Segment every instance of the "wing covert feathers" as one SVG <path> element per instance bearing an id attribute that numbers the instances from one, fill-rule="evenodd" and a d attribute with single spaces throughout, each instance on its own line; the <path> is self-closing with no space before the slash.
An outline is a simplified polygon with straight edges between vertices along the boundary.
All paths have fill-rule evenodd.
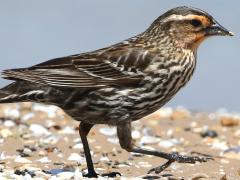
<path id="1" fill-rule="evenodd" d="M 137 53 L 135 50 L 125 52 L 121 50 L 115 51 L 84 54 L 77 55 L 54 59 L 47 61 L 29 68 L 17 69 L 6 70 L 2 72 L 3 78 L 15 80 L 21 80 L 28 81 L 34 83 L 52 86 L 69 88 L 100 87 L 116 85 L 119 86 L 128 86 L 129 84 L 136 85 L 141 81 L 142 75 L 136 72 L 141 72 L 149 63 L 151 59 L 147 56 L 147 51 Z"/>

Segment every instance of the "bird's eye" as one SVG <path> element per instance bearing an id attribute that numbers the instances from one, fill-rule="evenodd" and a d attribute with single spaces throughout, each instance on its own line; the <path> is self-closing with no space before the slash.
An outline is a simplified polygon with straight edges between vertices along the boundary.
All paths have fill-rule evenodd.
<path id="1" fill-rule="evenodd" d="M 190 21 L 191 25 L 195 26 L 193 27 L 198 27 L 202 25 L 202 22 L 200 20 L 194 19 Z"/>

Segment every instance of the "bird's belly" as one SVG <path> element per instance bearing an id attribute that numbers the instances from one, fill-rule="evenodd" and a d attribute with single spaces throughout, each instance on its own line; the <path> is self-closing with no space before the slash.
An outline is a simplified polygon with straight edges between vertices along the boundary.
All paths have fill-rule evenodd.
<path id="1" fill-rule="evenodd" d="M 190 76 L 186 78 L 183 73 L 180 73 L 173 78 L 169 78 L 163 79 L 157 83 L 150 83 L 147 87 L 149 88 L 143 89 L 139 89 L 138 95 L 139 94 L 138 98 L 135 99 L 131 114 L 132 114 L 132 118 L 133 120 L 137 120 L 150 114 L 156 111 L 168 102 L 189 80 L 191 76 L 190 74 Z"/>
<path id="2" fill-rule="evenodd" d="M 67 114 L 68 114 L 76 120 L 92 124 L 103 124 L 116 125 L 123 122 L 124 121 L 130 120 L 130 107 L 134 106 L 133 105 L 133 102 L 129 101 L 128 97 L 126 95 L 130 89 L 107 88 L 104 88 L 92 91 L 87 95 L 79 101 L 75 101 L 74 104 L 70 109 L 66 110 Z"/>

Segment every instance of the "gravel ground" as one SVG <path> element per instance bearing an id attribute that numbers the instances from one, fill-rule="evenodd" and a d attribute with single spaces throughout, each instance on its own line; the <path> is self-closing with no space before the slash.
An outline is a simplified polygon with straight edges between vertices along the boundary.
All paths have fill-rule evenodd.
<path id="1" fill-rule="evenodd" d="M 210 179 L 233 180 L 240 179 L 240 114 L 234 114 L 228 113 L 224 110 L 212 113 L 195 112 L 191 112 L 183 108 L 171 109 L 173 108 L 164 108 L 151 115 L 139 121 L 133 123 L 133 130 L 132 134 L 135 142 L 138 146 L 168 152 L 176 151 L 182 154 L 193 155 L 210 155 L 215 159 L 205 163 L 189 164 L 184 164 L 174 163 L 162 173 L 158 174 L 147 174 L 148 170 L 165 162 L 167 160 L 150 156 L 129 153 L 123 150 L 119 146 L 115 128 L 102 125 L 98 125 L 93 128 L 88 137 L 96 170 L 100 174 L 113 171 L 121 172 L 122 176 L 115 179 L 186 179 L 199 180 Z M 86 165 L 81 141 L 78 134 L 78 122 L 72 120 L 59 109 L 53 106 L 45 106 L 37 104 L 27 103 L 13 104 L 0 105 L 0 179 L 49 179 L 53 180 L 58 179 L 83 179 L 82 172 L 86 172 Z M 105 179 L 102 176 L 98 179 Z"/>

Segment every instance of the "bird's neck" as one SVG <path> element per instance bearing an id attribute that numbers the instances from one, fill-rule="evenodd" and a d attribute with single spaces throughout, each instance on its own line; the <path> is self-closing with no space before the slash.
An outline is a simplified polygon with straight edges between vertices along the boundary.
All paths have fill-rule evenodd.
<path id="1" fill-rule="evenodd" d="M 140 44 L 147 54 L 151 55 L 151 62 L 146 70 L 147 71 L 152 72 L 156 72 L 161 71 L 165 69 L 166 71 L 167 67 L 162 67 L 169 64 L 175 64 L 177 68 L 175 69 L 179 69 L 187 63 L 193 65 L 196 63 L 196 49 L 193 50 L 193 49 L 179 45 L 179 42 L 178 42 L 174 40 L 170 37 L 165 35 L 159 34 L 158 39 L 154 39 L 154 37 L 149 35 L 149 36 L 143 34 L 133 38 L 134 43 L 132 44 Z M 181 69 L 184 70 L 184 68 Z"/>
<path id="2" fill-rule="evenodd" d="M 196 55 L 198 47 L 202 41 L 196 42 L 192 42 L 192 40 L 186 37 L 181 37 L 184 35 L 179 35 L 177 36 L 176 34 L 159 32 L 146 31 L 138 36 L 135 40 L 145 44 L 146 47 L 149 47 L 153 49 L 159 49 L 160 51 L 164 51 L 165 53 L 174 54 L 175 52 L 179 52 L 183 51 L 185 52 L 192 53 L 195 55 Z"/>

